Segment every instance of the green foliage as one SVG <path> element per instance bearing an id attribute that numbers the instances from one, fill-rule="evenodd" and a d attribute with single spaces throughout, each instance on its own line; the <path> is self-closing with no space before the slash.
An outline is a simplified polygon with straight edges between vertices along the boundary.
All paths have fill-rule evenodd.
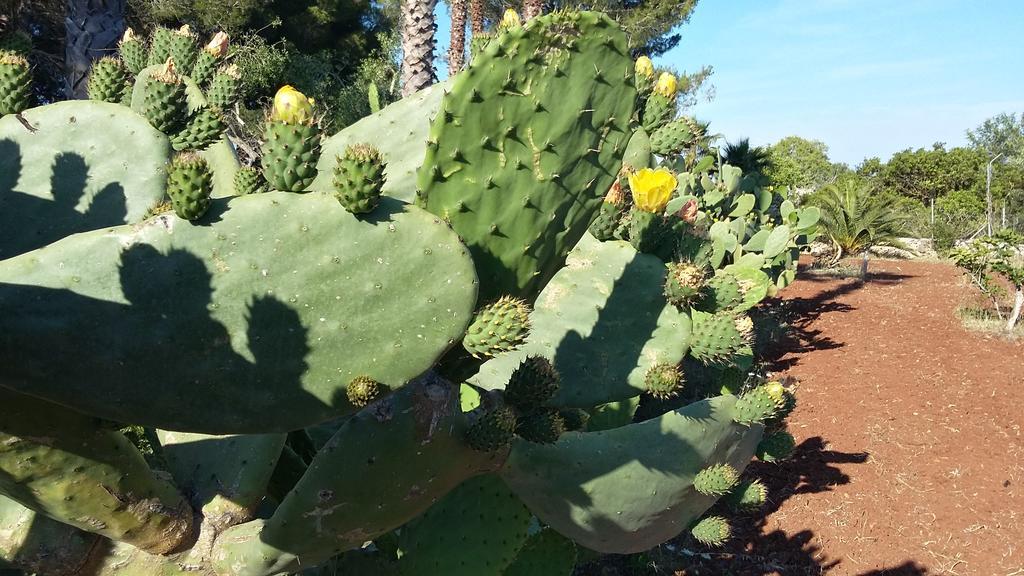
<path id="1" fill-rule="evenodd" d="M 1007 321 L 1006 331 L 1012 331 L 1019 319 L 1024 291 L 1024 235 L 1008 230 L 1003 230 L 993 236 L 976 238 L 969 243 L 954 249 L 950 252 L 950 257 L 957 266 L 963 270 L 982 294 L 989 298 L 999 318 Z M 1005 316 L 999 302 L 1005 291 L 999 279 L 1011 285 L 1015 293 L 1014 309 Z"/>
<path id="2" fill-rule="evenodd" d="M 821 210 L 821 225 L 824 232 L 839 249 L 836 260 L 843 255 L 858 254 L 876 245 L 898 245 L 898 238 L 906 233 L 906 219 L 903 214 L 893 211 L 889 205 L 878 197 L 874 196 L 870 187 L 852 182 L 847 182 L 840 185 L 831 185 L 813 200 Z"/>
<path id="3" fill-rule="evenodd" d="M 1016 114 L 1001 113 L 986 120 L 975 129 L 967 131 L 967 138 L 973 147 L 984 151 L 990 159 L 1001 155 L 1002 162 L 1024 162 L 1024 114 L 1018 119 Z"/>
<path id="4" fill-rule="evenodd" d="M 814 191 L 834 181 L 841 169 L 831 162 L 828 156 L 828 146 L 821 141 L 809 140 L 796 136 L 789 136 L 771 146 L 768 159 L 769 165 L 766 174 L 774 185 L 787 187 L 792 190 Z"/>
<path id="5" fill-rule="evenodd" d="M 925 201 L 938 198 L 951 192 L 963 190 L 981 190 L 984 185 L 984 166 L 986 159 L 980 151 L 964 148 L 954 148 L 948 151 L 940 142 L 928 150 L 922 148 L 914 151 L 908 149 L 894 154 L 881 171 L 880 186 L 901 195 Z"/>
<path id="6" fill-rule="evenodd" d="M 746 176 L 753 178 L 759 186 L 767 186 L 769 182 L 768 174 L 772 169 L 772 150 L 762 146 L 751 147 L 748 138 L 744 138 L 734 143 L 728 143 L 722 151 L 722 160 L 726 164 L 740 168 Z"/>

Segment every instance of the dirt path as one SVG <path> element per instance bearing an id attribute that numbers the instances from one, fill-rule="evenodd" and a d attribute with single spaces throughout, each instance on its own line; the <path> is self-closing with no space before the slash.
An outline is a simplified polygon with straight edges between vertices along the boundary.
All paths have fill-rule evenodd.
<path id="1" fill-rule="evenodd" d="M 943 263 L 873 262 L 873 276 L 864 285 L 851 280 L 801 279 L 783 293 L 796 322 L 792 336 L 774 345 L 771 356 L 776 371 L 797 379 L 799 405 L 789 425 L 800 446 L 793 460 L 780 466 L 754 465 L 772 488 L 773 504 L 759 515 L 736 519 L 740 542 L 713 559 L 721 571 L 723 560 L 735 575 L 784 574 L 872 575 L 957 575 L 1002 576 L 1024 574 L 1024 346 L 965 332 L 953 311 L 967 292 L 954 268 Z"/>

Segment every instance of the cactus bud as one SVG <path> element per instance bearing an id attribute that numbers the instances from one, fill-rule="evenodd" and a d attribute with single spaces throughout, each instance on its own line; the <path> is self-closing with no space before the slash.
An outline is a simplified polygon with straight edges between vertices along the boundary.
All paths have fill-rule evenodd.
<path id="1" fill-rule="evenodd" d="M 505 30 L 521 26 L 521 20 L 519 15 L 515 10 L 510 8 L 505 10 L 499 25 L 499 29 Z"/>
<path id="2" fill-rule="evenodd" d="M 678 184 L 676 178 L 669 169 L 661 168 L 654 170 L 645 167 L 629 176 L 629 183 L 636 207 L 646 212 L 655 213 L 661 213 L 669 201 Z"/>
<path id="3" fill-rule="evenodd" d="M 677 79 L 672 73 L 664 72 L 659 77 L 654 89 L 656 93 L 660 94 L 669 100 L 674 99 L 677 93 L 678 85 Z"/>
<path id="4" fill-rule="evenodd" d="M 309 125 L 313 123 L 313 107 L 314 101 L 288 84 L 279 89 L 274 98 L 270 119 L 274 121 L 292 125 Z"/>
<path id="5" fill-rule="evenodd" d="M 677 395 L 682 388 L 683 382 L 683 376 L 681 371 L 677 365 L 673 364 L 661 363 L 653 366 L 648 369 L 645 375 L 644 382 L 646 390 L 652 397 L 661 400 L 669 399 Z"/>
<path id="6" fill-rule="evenodd" d="M 736 486 L 739 481 L 739 473 L 735 468 L 728 464 L 716 464 L 703 469 L 695 475 L 693 482 L 694 487 L 700 494 L 715 496 L 721 496 L 729 492 Z"/>
<path id="7" fill-rule="evenodd" d="M 653 64 L 650 58 L 646 56 L 640 56 L 635 63 L 635 72 L 639 75 L 643 76 L 647 78 L 652 78 L 654 74 Z"/>
<path id="8" fill-rule="evenodd" d="M 691 224 L 696 221 L 698 214 L 698 208 L 696 199 L 691 198 L 684 203 L 677 212 L 677 216 L 684 221 Z"/>
<path id="9" fill-rule="evenodd" d="M 213 37 L 209 43 L 204 48 L 205 51 L 217 58 L 223 58 L 227 53 L 229 45 L 229 38 L 228 34 L 222 31 L 218 31 Z"/>
<path id="10" fill-rule="evenodd" d="M 731 535 L 731 529 L 727 520 L 720 516 L 710 516 L 703 519 L 699 522 L 691 529 L 691 533 L 696 540 L 705 545 L 715 547 L 721 546 Z"/>

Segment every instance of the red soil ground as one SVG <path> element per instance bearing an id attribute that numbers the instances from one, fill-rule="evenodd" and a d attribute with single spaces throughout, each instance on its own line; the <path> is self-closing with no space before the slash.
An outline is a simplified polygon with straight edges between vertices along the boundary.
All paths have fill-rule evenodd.
<path id="1" fill-rule="evenodd" d="M 964 330 L 954 310 L 971 292 L 953 266 L 933 262 L 874 261 L 868 281 L 802 278 L 782 293 L 794 329 L 770 347 L 770 370 L 795 379 L 799 407 L 790 418 L 790 429 L 799 443 L 794 459 L 779 466 L 753 464 L 751 468 L 770 485 L 772 501 L 765 511 L 735 519 L 738 536 L 733 544 L 706 557 L 705 568 L 693 567 L 694 555 L 708 552 L 690 543 L 668 548 L 689 567 L 675 574 L 881 576 L 955 575 L 1000 576 L 1024 575 L 1024 340 L 1013 342 Z"/>

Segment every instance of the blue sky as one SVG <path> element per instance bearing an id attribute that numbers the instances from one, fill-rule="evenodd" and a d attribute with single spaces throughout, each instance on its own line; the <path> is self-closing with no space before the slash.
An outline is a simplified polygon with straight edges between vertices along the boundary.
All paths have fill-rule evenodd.
<path id="1" fill-rule="evenodd" d="M 682 42 L 673 50 L 655 60 L 655 64 L 693 71 L 706 64 L 713 66 L 714 99 L 700 102 L 690 111 L 732 141 L 747 136 L 755 144 L 768 144 L 792 134 L 824 141 L 829 146 L 831 159 L 853 165 L 870 156 L 886 157 L 908 147 L 929 147 L 938 140 L 954 146 L 965 142 L 964 131 L 998 112 L 1024 113 L 1024 0 L 701 0 L 689 23 L 681 28 Z M 440 8 L 439 42 L 446 51 L 449 32 L 447 14 Z"/>

